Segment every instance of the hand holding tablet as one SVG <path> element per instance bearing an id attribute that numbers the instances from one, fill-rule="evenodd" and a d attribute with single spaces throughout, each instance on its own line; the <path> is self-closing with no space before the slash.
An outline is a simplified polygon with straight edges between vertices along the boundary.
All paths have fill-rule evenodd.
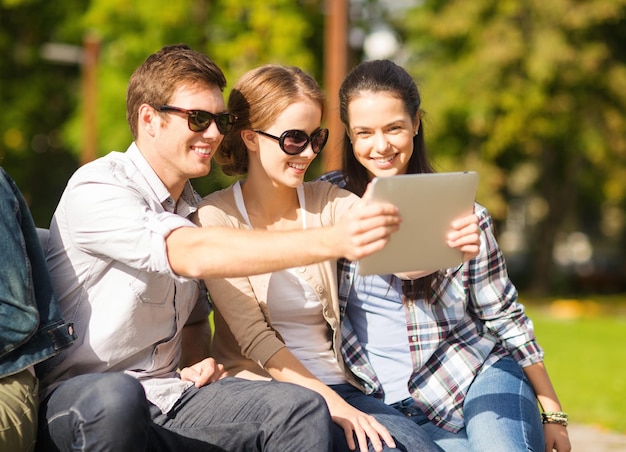
<path id="1" fill-rule="evenodd" d="M 393 234 L 390 241 L 385 248 L 359 261 L 358 270 L 360 275 L 385 274 L 422 270 L 429 271 L 455 266 L 462 262 L 461 252 L 448 246 L 446 238 L 451 229 L 451 224 L 455 219 L 472 214 L 479 178 L 477 172 L 456 172 L 400 175 L 373 179 L 371 199 L 390 202 L 398 207 L 403 220 L 399 231 Z"/>

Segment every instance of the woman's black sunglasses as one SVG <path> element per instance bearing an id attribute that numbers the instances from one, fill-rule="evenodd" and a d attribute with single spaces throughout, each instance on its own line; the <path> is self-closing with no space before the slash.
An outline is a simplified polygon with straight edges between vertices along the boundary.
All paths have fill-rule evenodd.
<path id="1" fill-rule="evenodd" d="M 215 114 L 202 110 L 189 110 L 168 105 L 164 105 L 156 109 L 160 112 L 171 112 L 171 111 L 183 113 L 187 115 L 188 127 L 192 132 L 201 132 L 206 130 L 210 126 L 212 121 L 214 121 L 220 133 L 224 135 L 228 133 L 232 128 L 237 118 L 228 112 Z"/>
<path id="2" fill-rule="evenodd" d="M 261 134 L 277 141 L 282 151 L 289 155 L 297 155 L 304 151 L 310 142 L 313 152 L 316 154 L 320 153 L 325 145 L 328 139 L 329 132 L 327 128 L 320 128 L 309 136 L 306 132 L 294 129 L 285 131 L 278 137 L 258 129 L 254 129 L 254 132 Z"/>

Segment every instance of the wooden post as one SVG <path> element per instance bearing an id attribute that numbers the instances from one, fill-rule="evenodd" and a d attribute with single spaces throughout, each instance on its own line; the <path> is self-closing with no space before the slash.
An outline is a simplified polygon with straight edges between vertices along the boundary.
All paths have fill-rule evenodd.
<path id="1" fill-rule="evenodd" d="M 83 104 L 84 126 L 84 140 L 83 147 L 81 151 L 81 164 L 87 163 L 97 158 L 98 154 L 97 112 L 97 71 L 100 46 L 100 40 L 92 36 L 86 36 L 83 43 L 82 73 L 83 79 Z"/>
<path id="2" fill-rule="evenodd" d="M 329 139 L 326 148 L 322 153 L 323 161 L 323 171 L 325 172 L 341 168 L 341 155 L 343 147 L 344 128 L 339 117 L 339 105 L 338 96 L 339 88 L 347 73 L 347 67 L 348 41 L 347 37 L 348 19 L 348 0 L 326 0 L 325 37 L 324 50 L 324 85 L 327 98 L 327 105 L 326 124 L 330 131 Z"/>

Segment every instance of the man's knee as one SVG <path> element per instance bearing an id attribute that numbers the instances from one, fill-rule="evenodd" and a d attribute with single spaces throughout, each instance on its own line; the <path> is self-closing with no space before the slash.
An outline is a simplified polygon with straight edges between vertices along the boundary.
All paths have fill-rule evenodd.
<path id="1" fill-rule="evenodd" d="M 64 450 L 68 449 L 89 450 L 92 444 L 106 445 L 107 450 L 142 450 L 137 445 L 145 446 L 150 420 L 149 406 L 142 386 L 136 379 L 121 373 L 105 373 L 84 375 L 72 378 L 58 387 L 42 405 L 39 435 L 39 442 L 45 446 L 39 450 Z"/>
<path id="2" fill-rule="evenodd" d="M 326 403 L 321 395 L 313 391 L 297 385 L 286 383 L 279 383 L 281 394 L 279 407 L 284 418 L 284 424 L 289 430 L 289 438 L 282 438 L 283 444 L 286 450 L 296 450 L 300 447 L 304 450 L 329 450 L 332 439 L 331 431 L 333 423 Z"/>
<path id="3" fill-rule="evenodd" d="M 308 407 L 312 410 L 316 411 L 326 407 L 326 403 L 322 396 L 316 392 L 295 384 L 289 383 L 280 383 L 276 382 L 277 387 L 276 392 L 281 395 L 277 399 L 282 401 L 285 404 L 291 404 L 299 410 L 303 407 Z"/>
<path id="4" fill-rule="evenodd" d="M 144 389 L 140 382 L 136 379 L 127 375 L 120 373 L 114 373 L 110 374 L 103 374 L 107 377 L 98 380 L 98 401 L 104 409 L 110 411 L 111 413 L 118 412 L 124 416 L 133 416 L 139 414 L 146 414 L 148 411 L 148 406 Z"/>

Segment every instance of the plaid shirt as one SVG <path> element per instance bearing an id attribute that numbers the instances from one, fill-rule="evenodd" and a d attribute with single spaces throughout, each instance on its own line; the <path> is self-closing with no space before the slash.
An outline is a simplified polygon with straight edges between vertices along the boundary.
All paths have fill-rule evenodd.
<path id="1" fill-rule="evenodd" d="M 413 366 L 408 388 L 417 406 L 439 427 L 455 432 L 464 427 L 463 412 L 464 398 L 475 376 L 483 369 L 509 354 L 523 367 L 543 361 L 543 352 L 535 339 L 532 322 L 525 314 L 523 305 L 517 302 L 517 291 L 508 277 L 504 258 L 494 236 L 492 219 L 485 208 L 476 203 L 474 213 L 478 216 L 481 235 L 480 251 L 477 257 L 457 267 L 444 270 L 442 280 L 430 303 L 422 299 L 405 302 L 408 340 Z M 383 389 L 345 312 L 349 294 L 355 280 L 360 277 L 356 272 L 356 263 L 340 259 L 338 266 L 340 309 L 342 324 L 342 353 L 347 364 L 368 393 L 378 398 L 383 398 Z M 321 177 L 344 188 L 345 182 L 342 172 L 332 172 Z"/>

